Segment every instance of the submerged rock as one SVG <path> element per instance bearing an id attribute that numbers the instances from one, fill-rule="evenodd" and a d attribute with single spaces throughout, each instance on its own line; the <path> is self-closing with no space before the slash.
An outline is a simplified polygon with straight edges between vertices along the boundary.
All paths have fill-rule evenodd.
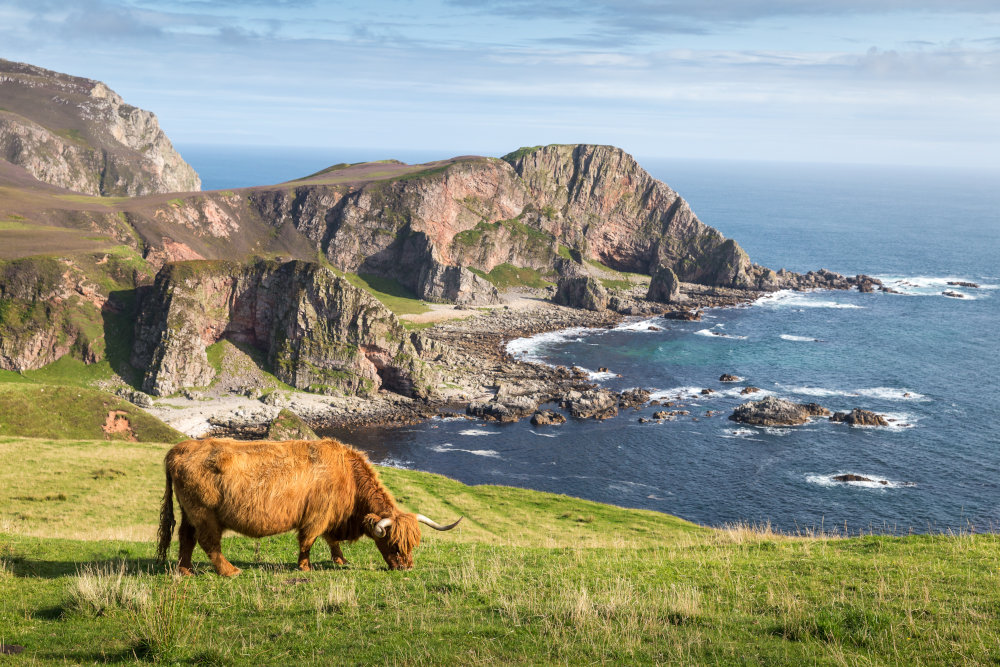
<path id="1" fill-rule="evenodd" d="M 884 485 L 888 485 L 888 480 L 877 480 L 862 476 L 853 474 L 844 474 L 840 475 L 832 476 L 832 480 L 840 482 L 863 482 L 878 483 Z"/>
<path id="2" fill-rule="evenodd" d="M 746 395 L 760 392 L 761 390 L 754 386 L 745 386 L 740 392 L 741 395 Z"/>
<path id="3" fill-rule="evenodd" d="M 957 286 L 971 288 L 978 288 L 981 286 L 978 284 L 973 282 L 963 281 L 948 281 L 947 284 L 951 286 Z"/>
<path id="4" fill-rule="evenodd" d="M 719 378 L 719 382 L 738 382 L 742 379 L 738 376 L 732 374 L 724 373 Z"/>

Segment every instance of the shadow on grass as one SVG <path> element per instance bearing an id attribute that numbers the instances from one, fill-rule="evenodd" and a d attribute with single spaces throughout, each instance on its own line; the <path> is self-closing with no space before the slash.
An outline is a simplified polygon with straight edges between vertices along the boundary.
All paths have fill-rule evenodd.
<path id="1" fill-rule="evenodd" d="M 124 574 L 128 576 L 153 576 L 173 573 L 177 562 L 176 557 L 170 558 L 165 565 L 152 558 L 103 558 L 79 561 L 60 561 L 15 557 L 9 560 L 14 575 L 19 578 L 29 578 L 52 579 L 78 575 L 86 569 L 109 570 L 118 570 L 124 562 Z M 235 566 L 247 573 L 252 571 L 275 574 L 288 574 L 293 573 L 307 576 L 311 573 L 299 571 L 296 562 L 281 563 L 237 559 L 229 561 Z M 313 571 L 324 571 L 347 570 L 352 568 L 351 564 L 339 565 L 329 561 L 313 562 Z M 194 564 L 196 575 L 206 575 L 217 576 L 211 563 L 196 560 Z"/>

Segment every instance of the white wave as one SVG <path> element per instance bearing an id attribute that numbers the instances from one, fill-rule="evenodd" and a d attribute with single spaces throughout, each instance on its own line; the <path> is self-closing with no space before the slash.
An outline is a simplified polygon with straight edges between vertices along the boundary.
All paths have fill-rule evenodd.
<path id="1" fill-rule="evenodd" d="M 556 331 L 540 333 L 529 337 L 514 339 L 506 344 L 506 351 L 518 360 L 547 364 L 541 355 L 546 348 L 555 344 L 572 341 L 582 342 L 584 335 L 599 333 L 605 331 L 600 329 L 590 329 L 583 327 L 576 327 Z"/>
<path id="2" fill-rule="evenodd" d="M 412 462 L 399 460 L 390 456 L 378 462 L 378 465 L 388 467 L 400 469 L 412 469 Z"/>
<path id="3" fill-rule="evenodd" d="M 766 426 L 761 428 L 762 431 L 770 435 L 779 436 L 786 436 L 790 435 L 793 431 L 795 427 L 784 426 L 786 427 Z"/>
<path id="4" fill-rule="evenodd" d="M 577 367 L 581 370 L 586 373 L 589 379 L 596 381 L 611 379 L 617 377 L 616 373 L 608 371 L 595 371 L 582 367 Z"/>
<path id="5" fill-rule="evenodd" d="M 490 450 L 486 449 L 478 450 L 465 449 L 453 447 L 449 442 L 441 445 L 431 447 L 430 449 L 435 452 L 442 453 L 460 452 L 480 456 L 494 458 L 501 458 L 499 453 L 494 450 Z"/>
<path id="6" fill-rule="evenodd" d="M 877 277 L 887 286 L 906 295 L 923 296 L 946 296 L 941 293 L 947 291 L 952 291 L 962 295 L 960 298 L 964 300 L 976 300 L 976 296 L 969 294 L 967 290 L 994 290 L 1000 288 L 998 284 L 984 284 L 975 279 L 961 276 L 913 276 L 886 275 Z M 961 282 L 978 284 L 979 288 L 967 288 L 949 283 Z"/>
<path id="7" fill-rule="evenodd" d="M 470 428 L 472 429 L 465 429 L 459 432 L 460 435 L 467 436 L 488 436 L 500 434 L 495 431 L 489 431 L 482 429 Z"/>
<path id="8" fill-rule="evenodd" d="M 817 387 L 779 385 L 778 389 L 791 394 L 819 397 L 860 397 L 891 401 L 920 401 L 927 400 L 926 396 L 917 392 L 902 388 L 883 387 L 863 388 L 849 390 L 833 389 Z"/>
<path id="9" fill-rule="evenodd" d="M 624 322 L 613 328 L 614 331 L 625 331 L 648 332 L 650 326 L 654 326 L 658 329 L 663 329 L 662 325 L 657 318 L 650 318 L 637 321 Z"/>
<path id="10" fill-rule="evenodd" d="M 722 338 L 738 340 L 745 340 L 746 336 L 730 334 L 714 331 L 711 329 L 702 329 L 694 332 L 697 335 L 706 336 L 716 338 Z"/>
<path id="11" fill-rule="evenodd" d="M 910 487 L 916 486 L 916 483 L 888 480 L 876 475 L 864 473 L 846 472 L 837 473 L 826 475 L 811 473 L 806 474 L 805 478 L 807 482 L 827 487 L 847 486 L 859 488 L 876 489 L 880 490 Z M 873 481 L 838 481 L 833 478 L 844 474 L 851 474 L 866 478 Z"/>
<path id="12" fill-rule="evenodd" d="M 754 305 L 776 309 L 781 308 L 823 308 L 846 309 L 861 309 L 863 306 L 821 298 L 818 292 L 801 292 L 790 290 L 782 290 L 766 295 L 756 300 Z M 825 297 L 830 292 L 823 292 Z"/>
<path id="13" fill-rule="evenodd" d="M 655 400 L 663 401 L 668 400 L 687 399 L 695 397 L 700 397 L 702 387 L 686 386 L 654 391 L 650 395 L 650 401 Z"/>
<path id="14" fill-rule="evenodd" d="M 781 334 L 780 338 L 787 341 L 802 342 L 824 342 L 819 339 L 811 337 L 794 335 L 788 334 Z"/>
<path id="15" fill-rule="evenodd" d="M 542 433 L 535 431 L 531 431 L 536 435 L 542 437 L 554 438 L 558 437 L 558 434 L 552 433 Z"/>
<path id="16" fill-rule="evenodd" d="M 451 422 L 458 421 L 467 421 L 466 417 L 460 416 L 450 416 L 446 417 L 437 415 L 433 417 L 432 416 L 431 421 Z"/>
<path id="17" fill-rule="evenodd" d="M 724 429 L 725 434 L 720 437 L 729 438 L 754 440 L 758 439 L 751 437 L 759 434 L 754 429 L 746 428 L 738 428 L 734 429 Z"/>

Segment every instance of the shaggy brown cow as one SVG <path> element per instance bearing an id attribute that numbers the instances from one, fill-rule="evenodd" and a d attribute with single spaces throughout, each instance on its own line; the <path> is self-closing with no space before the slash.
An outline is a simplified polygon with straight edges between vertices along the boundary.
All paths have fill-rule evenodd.
<path id="1" fill-rule="evenodd" d="M 310 571 L 309 554 L 314 541 L 321 535 L 329 545 L 334 563 L 346 564 L 338 542 L 358 540 L 364 534 L 373 539 L 390 569 L 410 569 L 413 565 L 413 551 L 420 541 L 419 522 L 440 530 L 451 530 L 459 521 L 444 527 L 422 515 L 402 512 L 364 454 L 335 440 L 274 442 L 270 441 L 241 442 L 225 439 L 188 440 L 173 447 L 165 456 L 166 486 L 160 517 L 158 557 L 165 561 L 174 528 L 173 497 L 174 492 L 182 511 L 179 532 L 179 572 L 192 575 L 192 553 L 197 539 L 220 576 L 233 576 L 240 573 L 221 553 L 221 534 L 227 529 L 255 538 L 298 530 L 300 569 Z"/>

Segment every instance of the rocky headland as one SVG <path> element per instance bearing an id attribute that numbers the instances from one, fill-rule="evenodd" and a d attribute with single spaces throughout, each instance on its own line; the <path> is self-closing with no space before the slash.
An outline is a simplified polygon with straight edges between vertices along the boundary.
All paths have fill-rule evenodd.
<path id="1" fill-rule="evenodd" d="M 553 419 L 540 405 L 557 403 L 576 417 L 605 419 L 645 401 L 598 388 L 583 371 L 515 361 L 505 351 L 509 340 L 561 328 L 613 326 L 626 317 L 658 315 L 668 319 L 699 320 L 703 308 L 741 305 L 778 289 L 885 289 L 878 280 L 862 275 L 847 277 L 825 270 L 800 274 L 754 265 L 738 243 L 701 222 L 679 194 L 647 173 L 628 153 L 608 145 L 553 145 L 522 148 L 500 158 L 467 156 L 412 166 L 394 160 L 336 165 L 288 183 L 200 193 L 198 177 L 171 147 L 152 114 L 128 105 L 105 84 L 0 60 L 0 187 L 0 328 L 0 369 L 27 372 L 69 358 L 88 366 L 106 363 L 111 374 L 99 383 L 198 436 L 208 429 L 263 435 L 284 408 L 316 425 L 408 421 L 448 410 L 484 420 Z"/>

